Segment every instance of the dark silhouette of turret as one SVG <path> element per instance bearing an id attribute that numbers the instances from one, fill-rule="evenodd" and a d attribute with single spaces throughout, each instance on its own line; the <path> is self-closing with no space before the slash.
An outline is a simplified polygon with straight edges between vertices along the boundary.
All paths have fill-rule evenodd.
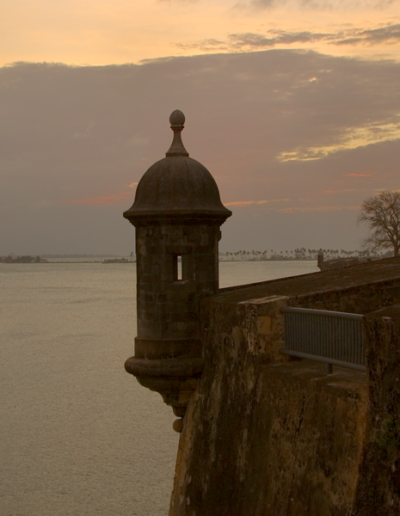
<path id="1" fill-rule="evenodd" d="M 232 213 L 222 205 L 216 181 L 204 166 L 190 157 L 181 140 L 181 133 L 186 119 L 181 111 L 177 110 L 170 115 L 171 127 L 174 132 L 173 142 L 165 157 L 150 167 L 139 182 L 133 206 L 123 214 L 136 227 L 137 291 L 137 336 L 135 340 L 135 356 L 128 359 L 125 365 L 127 371 L 135 376 L 142 385 L 160 393 L 167 404 L 172 406 L 175 414 L 182 418 L 189 400 L 203 369 L 202 348 L 199 323 L 199 302 L 202 297 L 214 294 L 218 291 L 218 243 L 221 237 L 220 226 Z M 179 431 L 179 423 L 173 427 Z"/>

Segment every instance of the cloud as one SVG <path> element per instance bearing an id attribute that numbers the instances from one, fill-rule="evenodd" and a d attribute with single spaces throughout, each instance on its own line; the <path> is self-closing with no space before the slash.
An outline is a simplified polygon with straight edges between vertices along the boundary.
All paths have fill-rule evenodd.
<path id="1" fill-rule="evenodd" d="M 236 4 L 236 8 L 246 9 L 269 10 L 285 7 L 304 10 L 317 10 L 322 11 L 372 9 L 382 10 L 387 8 L 398 0 L 313 0 L 241 0 Z"/>
<path id="2" fill-rule="evenodd" d="M 322 159 L 330 154 L 346 150 L 351 150 L 386 141 L 395 141 L 400 139 L 400 113 L 394 116 L 394 120 L 389 122 L 380 120 L 374 121 L 360 127 L 355 127 L 345 128 L 333 137 L 333 142 L 329 144 L 305 148 L 298 148 L 293 151 L 287 151 L 281 152 L 278 156 L 278 160 L 283 162 L 288 161 L 309 161 Z"/>
<path id="3" fill-rule="evenodd" d="M 284 208 L 278 211 L 285 214 L 313 212 L 333 212 L 347 210 L 359 210 L 361 206 L 348 206 L 334 205 L 332 206 L 320 206 L 298 207 L 294 207 Z"/>
<path id="4" fill-rule="evenodd" d="M 19 78 L 18 87 L 0 90 L 0 110 L 5 123 L 0 125 L 0 167 L 1 173 L 0 206 L 12 206 L 0 221 L 0 255 L 12 249 L 19 253 L 69 252 L 71 248 L 87 252 L 89 247 L 110 252 L 115 249 L 131 250 L 131 228 L 122 219 L 122 212 L 132 204 L 135 191 L 133 186 L 153 163 L 164 157 L 173 138 L 168 118 L 173 109 L 180 108 L 186 117 L 183 141 L 191 157 L 204 164 L 217 181 L 221 197 L 234 207 L 234 215 L 223 226 L 222 246 L 253 246 L 266 237 L 272 245 L 291 238 L 299 246 L 329 245 L 321 242 L 336 238 L 350 247 L 357 238 L 354 210 L 333 211 L 332 206 L 358 206 L 380 186 L 397 189 L 400 148 L 396 133 L 400 120 L 400 63 L 387 60 L 372 61 L 328 56 L 309 51 L 275 50 L 172 58 L 136 65 L 93 67 L 74 67 L 38 64 L 21 64 L 0 69 L 0 84 Z M 295 153 L 292 157 L 303 158 L 317 152 L 319 159 L 277 160 L 283 153 Z M 132 146 L 126 143 L 138 134 L 149 139 L 149 144 Z M 295 218 L 276 211 L 289 207 L 296 211 Z M 84 140 L 71 138 L 76 133 L 91 134 L 95 135 Z M 44 199 L 51 199 L 55 203 L 33 210 Z M 328 190 L 336 190 L 334 197 L 319 194 Z M 361 185 L 352 192 L 345 191 L 356 182 Z M 306 211 L 305 207 L 315 207 L 329 211 Z M 375 180 L 361 179 L 370 172 Z M 347 152 L 338 152 L 344 145 Z"/>
<path id="5" fill-rule="evenodd" d="M 143 136 L 141 135 L 143 134 L 137 134 L 128 140 L 128 145 L 131 146 L 143 146 L 148 144 L 149 143 L 149 139 Z"/>
<path id="6" fill-rule="evenodd" d="M 240 207 L 257 204 L 265 204 L 269 201 L 265 200 L 260 200 L 262 201 L 239 201 L 224 203 L 224 206 L 233 206 Z"/>
<path id="7" fill-rule="evenodd" d="M 301 43 L 309 43 L 333 38 L 327 34 L 315 34 L 306 31 L 302 32 L 288 32 L 271 30 L 263 34 L 249 32 L 245 33 L 233 33 L 228 35 L 226 40 L 208 39 L 197 42 L 180 42 L 175 45 L 184 50 L 199 50 L 203 52 L 208 52 L 227 51 L 231 52 L 268 49 L 281 45 L 287 45 Z"/>
<path id="8" fill-rule="evenodd" d="M 200 50 L 205 53 L 214 53 L 218 51 L 229 51 L 233 48 L 230 41 L 225 41 L 212 38 L 208 38 L 210 39 L 205 39 L 198 42 L 179 42 L 174 45 L 181 49 L 186 51 L 195 50 Z M 141 62 L 147 62 L 145 60 Z"/>
<path id="9" fill-rule="evenodd" d="M 17 77 L 9 80 L 5 80 L 1 82 L 0 83 L 0 90 L 14 89 L 18 88 L 21 78 Z"/>
<path id="10" fill-rule="evenodd" d="M 367 30 L 358 28 L 347 29 L 329 33 L 325 33 L 308 31 L 289 31 L 273 29 L 267 31 L 263 34 L 250 32 L 242 33 L 233 33 L 228 35 L 226 40 L 208 39 L 197 42 L 179 43 L 175 44 L 180 48 L 186 50 L 200 50 L 203 52 L 232 51 L 231 52 L 268 49 L 278 47 L 283 47 L 293 45 L 303 45 L 319 43 L 323 43 L 328 45 L 345 46 L 361 46 L 359 45 L 370 46 L 385 44 L 395 44 L 400 42 L 400 24 L 388 24 L 388 25 Z"/>
<path id="11" fill-rule="evenodd" d="M 94 134 L 93 135 L 93 130 L 95 126 L 95 122 L 90 122 L 87 126 L 85 130 L 82 132 L 75 132 L 73 136 L 73 139 L 78 140 L 84 140 L 93 138 Z"/>
<path id="12" fill-rule="evenodd" d="M 61 201 L 56 202 L 55 204 L 60 205 L 112 205 L 119 204 L 127 198 L 132 197 L 132 192 L 123 192 L 125 193 L 102 196 L 84 198 L 80 198 Z"/>
<path id="13" fill-rule="evenodd" d="M 400 24 L 391 24 L 386 26 L 374 29 L 365 30 L 359 29 L 355 29 L 346 31 L 341 39 L 340 33 L 334 37 L 332 43 L 336 45 L 354 45 L 363 44 L 372 45 L 384 43 L 396 43 L 400 41 Z"/>
<path id="14" fill-rule="evenodd" d="M 347 176 L 345 177 L 371 177 L 371 174 L 367 173 L 350 173 L 345 175 Z"/>
<path id="15" fill-rule="evenodd" d="M 274 199 L 255 201 L 254 200 L 248 201 L 236 201 L 225 203 L 224 202 L 224 206 L 245 207 L 253 205 L 263 205 L 271 203 L 278 203 L 290 201 L 287 199 L 281 198 L 283 199 Z"/>

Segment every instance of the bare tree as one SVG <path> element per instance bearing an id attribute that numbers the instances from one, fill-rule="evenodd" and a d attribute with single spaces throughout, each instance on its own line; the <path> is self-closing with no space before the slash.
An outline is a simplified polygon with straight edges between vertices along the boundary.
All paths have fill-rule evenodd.
<path id="1" fill-rule="evenodd" d="M 384 191 L 377 195 L 367 198 L 362 204 L 361 209 L 361 213 L 358 218 L 358 223 L 365 223 L 370 231 L 370 235 L 363 241 L 363 247 L 368 249 L 373 252 L 374 250 L 393 248 L 394 256 L 398 256 L 400 247 L 400 191 Z"/>

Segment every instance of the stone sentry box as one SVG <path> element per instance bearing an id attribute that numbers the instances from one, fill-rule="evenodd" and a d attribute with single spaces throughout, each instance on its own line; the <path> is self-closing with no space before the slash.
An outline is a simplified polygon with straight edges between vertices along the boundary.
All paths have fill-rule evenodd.
<path id="1" fill-rule="evenodd" d="M 133 206 L 123 214 L 136 227 L 137 293 L 137 336 L 135 340 L 135 356 L 128 359 L 125 364 L 126 370 L 135 376 L 142 385 L 161 394 L 165 402 L 172 407 L 176 416 L 183 417 L 189 400 L 203 369 L 202 344 L 200 339 L 199 302 L 202 297 L 214 294 L 218 291 L 218 244 L 221 237 L 220 226 L 232 213 L 222 205 L 216 182 L 204 166 L 190 157 L 181 140 L 181 133 L 186 119 L 181 111 L 177 110 L 170 115 L 171 128 L 174 132 L 173 142 L 165 157 L 150 167 L 139 182 Z M 174 428 L 180 432 L 181 420 L 174 423 Z"/>

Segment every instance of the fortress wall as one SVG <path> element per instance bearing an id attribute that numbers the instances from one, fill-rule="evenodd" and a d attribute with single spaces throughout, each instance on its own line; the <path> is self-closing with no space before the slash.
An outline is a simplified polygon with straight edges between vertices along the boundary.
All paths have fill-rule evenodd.
<path id="1" fill-rule="evenodd" d="M 363 457 L 360 467 L 360 479 L 357 491 L 354 513 L 355 516 L 398 516 L 400 512 L 400 307 L 390 307 L 370 315 L 365 320 L 365 335 L 368 347 L 368 355 L 369 396 L 366 426 L 366 434 Z"/>
<path id="2" fill-rule="evenodd" d="M 332 376 L 326 376 L 324 365 L 309 361 L 291 361 L 277 352 L 283 343 L 283 319 L 279 308 L 287 303 L 287 298 L 276 297 L 226 304 L 209 300 L 203 303 L 202 320 L 206 363 L 205 370 L 187 410 L 179 445 L 174 488 L 171 500 L 170 516 L 254 516 L 279 515 L 313 516 L 348 515 L 353 507 L 358 478 L 358 467 L 361 460 L 367 405 L 367 389 L 365 374 L 337 368 Z"/>
<path id="3" fill-rule="evenodd" d="M 205 370 L 187 409 L 180 439 L 170 516 L 392 516 L 400 514 L 400 323 L 399 309 L 387 306 L 400 302 L 400 279 L 384 281 L 298 296 L 275 296 L 238 302 L 226 302 L 223 294 L 203 300 L 200 318 L 205 361 Z M 286 305 L 371 314 L 365 319 L 365 335 L 367 346 L 367 374 L 336 366 L 333 375 L 326 375 L 324 364 L 303 360 L 292 360 L 278 352 L 284 345 L 283 315 L 279 309 Z"/>
<path id="4" fill-rule="evenodd" d="M 318 309 L 322 309 L 352 313 L 365 314 L 379 310 L 383 307 L 389 306 L 400 303 L 400 278 L 383 280 L 345 288 L 336 288 L 315 293 L 295 296 L 290 296 L 289 306 Z"/>

